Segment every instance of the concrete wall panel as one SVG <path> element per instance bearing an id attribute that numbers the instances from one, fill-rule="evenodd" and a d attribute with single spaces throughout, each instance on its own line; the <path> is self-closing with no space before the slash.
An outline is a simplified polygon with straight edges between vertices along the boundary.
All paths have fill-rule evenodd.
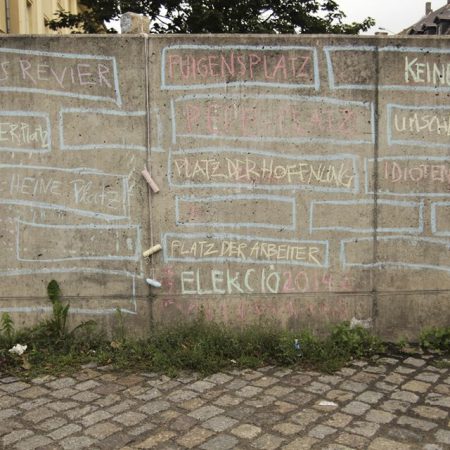
<path id="1" fill-rule="evenodd" d="M 450 51 L 448 38 L 404 38 L 329 36 L 85 36 L 49 38 L 6 37 L 0 39 L 0 221 L 4 232 L 0 239 L 1 310 L 14 312 L 26 324 L 47 308 L 45 285 L 53 278 L 58 280 L 79 318 L 102 316 L 109 327 L 116 306 L 128 314 L 136 332 L 144 334 L 151 323 L 194 317 L 202 307 L 207 317 L 238 324 L 271 318 L 290 328 L 309 327 L 323 330 L 328 324 L 355 318 L 365 321 L 384 337 L 417 336 L 422 325 L 449 323 L 447 295 L 450 289 L 449 233 L 450 133 L 448 98 L 450 90 Z M 153 193 L 141 173 L 145 167 L 160 190 Z M 163 250 L 144 259 L 142 252 L 160 242 Z M 146 277 L 162 282 L 161 289 L 148 287 Z"/>

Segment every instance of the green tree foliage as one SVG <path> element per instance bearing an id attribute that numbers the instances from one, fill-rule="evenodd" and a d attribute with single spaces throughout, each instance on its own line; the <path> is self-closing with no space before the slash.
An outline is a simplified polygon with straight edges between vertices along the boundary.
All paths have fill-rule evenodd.
<path id="1" fill-rule="evenodd" d="M 81 0 L 79 14 L 72 14 L 64 10 L 57 11 L 53 19 L 46 22 L 51 29 L 71 28 L 74 32 L 91 33 L 111 33 L 116 32 L 105 23 L 118 18 L 122 12 L 132 12 L 147 15 L 152 19 L 150 32 L 155 33 L 274 33 L 278 34 L 291 33 L 318 33 L 355 34 L 367 30 L 375 24 L 373 18 L 367 18 L 361 22 L 345 23 L 345 14 L 334 0 L 181 0 Z"/>

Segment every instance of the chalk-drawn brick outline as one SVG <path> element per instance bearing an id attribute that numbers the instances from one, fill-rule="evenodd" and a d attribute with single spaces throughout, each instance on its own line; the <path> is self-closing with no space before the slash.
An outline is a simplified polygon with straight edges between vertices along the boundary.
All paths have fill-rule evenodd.
<path id="1" fill-rule="evenodd" d="M 450 157 L 418 156 L 391 156 L 387 157 L 381 157 L 377 158 L 377 162 L 388 161 L 394 161 L 411 160 L 424 161 L 428 162 L 433 161 L 446 162 L 450 164 Z M 382 187 L 378 187 L 378 194 L 389 196 L 412 197 L 450 197 L 450 191 L 447 193 L 437 193 L 415 192 L 405 193 L 388 191 L 383 189 Z M 365 194 L 374 195 L 374 191 L 369 191 L 369 163 L 375 163 L 375 158 L 365 158 L 364 162 L 365 188 Z"/>
<path id="2" fill-rule="evenodd" d="M 318 201 L 312 200 L 310 206 L 310 222 L 309 226 L 311 235 L 315 231 L 343 231 L 355 233 L 373 233 L 373 227 L 369 228 L 344 227 L 335 225 L 323 227 L 313 227 L 314 215 L 314 206 L 319 204 L 342 205 L 371 205 L 375 208 L 375 204 L 373 200 L 354 200 L 344 201 L 336 200 Z M 416 208 L 418 209 L 418 225 L 416 228 L 412 227 L 405 228 L 387 227 L 378 227 L 376 232 L 383 233 L 407 233 L 418 234 L 424 232 L 424 202 L 411 202 L 399 201 L 383 200 L 379 199 L 377 202 L 377 206 L 382 205 L 389 205 L 397 207 Z"/>
<path id="3" fill-rule="evenodd" d="M 64 114 L 98 114 L 127 117 L 146 117 L 146 111 L 122 111 L 103 109 L 77 108 L 61 108 L 58 115 L 58 122 L 60 142 L 60 149 L 63 151 L 76 151 L 93 150 L 112 149 L 135 150 L 144 152 L 148 150 L 146 146 L 119 144 L 94 144 L 72 145 L 66 145 L 64 139 Z"/>
<path id="4" fill-rule="evenodd" d="M 187 137 L 212 140 L 216 139 L 249 142 L 261 142 L 302 143 L 321 143 L 339 145 L 347 145 L 352 144 L 356 145 L 367 144 L 371 145 L 375 143 L 376 116 L 373 102 L 359 101 L 348 101 L 325 97 L 314 97 L 290 95 L 276 95 L 268 94 L 264 95 L 248 94 L 244 97 L 239 94 L 192 94 L 170 99 L 172 134 L 172 144 L 177 144 L 177 137 Z M 178 135 L 177 130 L 175 103 L 192 100 L 213 99 L 211 98 L 226 100 L 231 99 L 244 100 L 250 99 L 259 100 L 283 100 L 291 102 L 302 102 L 323 103 L 332 105 L 349 106 L 356 106 L 366 108 L 370 111 L 371 123 L 371 128 L 370 139 L 353 140 L 322 138 L 292 137 L 288 138 L 274 137 L 255 137 L 207 135 L 188 134 Z"/>
<path id="5" fill-rule="evenodd" d="M 271 191 L 287 190 L 325 192 L 346 192 L 355 194 L 359 193 L 360 177 L 358 166 L 359 157 L 353 154 L 313 155 L 280 155 L 280 153 L 267 151 L 229 147 L 198 147 L 200 148 L 174 151 L 170 149 L 168 160 L 168 183 L 170 187 L 188 187 L 191 189 L 212 188 L 240 188 L 257 189 Z M 299 161 L 340 161 L 351 160 L 354 178 L 354 186 L 350 188 L 339 188 L 314 186 L 298 184 L 284 185 L 263 185 L 248 183 L 222 183 L 218 182 L 210 183 L 200 183 L 196 184 L 188 182 L 184 183 L 174 183 L 172 177 L 172 161 L 173 155 L 195 154 L 196 153 L 209 153 L 213 154 L 232 153 L 242 155 L 253 155 L 261 157 L 277 157 L 283 159 L 289 159 Z"/>
<path id="6" fill-rule="evenodd" d="M 259 45 L 217 45 L 213 46 L 209 45 L 174 45 L 163 48 L 161 58 L 161 90 L 188 90 L 209 89 L 227 87 L 256 87 L 261 86 L 266 87 L 292 89 L 305 88 L 309 88 L 320 91 L 320 80 L 318 59 L 317 48 L 310 46 L 281 46 Z M 278 83 L 258 81 L 244 81 L 196 84 L 190 85 L 174 85 L 166 84 L 166 75 L 165 71 L 166 63 L 166 53 L 172 49 L 203 50 L 244 50 L 267 51 L 300 50 L 312 51 L 313 61 L 314 82 L 310 84 L 282 83 Z"/>
<path id="7" fill-rule="evenodd" d="M 328 71 L 329 87 L 332 90 L 373 90 L 377 89 L 381 91 L 409 91 L 432 92 L 450 92 L 450 87 L 415 86 L 399 85 L 382 85 L 376 86 L 373 84 L 336 84 L 335 80 L 333 64 L 331 54 L 333 52 L 352 52 L 356 51 L 377 52 L 413 53 L 432 54 L 450 54 L 450 49 L 419 47 L 400 47 L 388 46 L 384 47 L 368 46 L 349 45 L 347 46 L 325 46 L 324 50 L 326 58 Z"/>
<path id="8" fill-rule="evenodd" d="M 47 131 L 47 147 L 42 149 L 31 148 L 9 147 L 5 147 L 0 144 L 0 152 L 11 152 L 34 153 L 48 153 L 52 151 L 52 133 L 49 114 L 41 112 L 19 111 L 12 111 L 0 110 L 0 121 L 2 116 L 19 117 L 35 117 L 44 119 L 46 123 Z"/>
<path id="9" fill-rule="evenodd" d="M 298 244 L 316 244 L 324 246 L 324 264 L 320 267 L 325 268 L 329 268 L 329 241 L 325 240 L 307 240 L 270 238 L 262 236 L 241 235 L 237 234 L 212 233 L 165 233 L 161 235 L 161 241 L 163 244 L 163 255 L 165 263 L 174 262 L 180 262 L 199 263 L 206 262 L 229 263 L 238 262 L 242 264 L 273 264 L 275 260 L 249 259 L 243 260 L 236 257 L 183 257 L 173 257 L 168 254 L 168 239 L 174 238 L 195 239 L 226 239 L 230 240 L 234 239 L 248 241 L 259 241 L 279 243 Z M 311 267 L 317 268 L 318 266 L 310 263 L 298 261 L 276 262 L 281 265 L 289 265 Z"/>
<path id="10" fill-rule="evenodd" d="M 156 145 L 151 144 L 151 152 L 164 152 L 163 145 L 163 125 L 160 113 L 160 109 L 158 107 L 150 108 L 150 121 L 155 120 L 156 124 Z"/>
<path id="11" fill-rule="evenodd" d="M 0 48 L 0 53 L 20 54 L 38 56 L 72 59 L 78 59 L 85 60 L 90 59 L 104 61 L 108 61 L 112 62 L 114 81 L 115 98 L 102 96 L 96 96 L 63 91 L 34 88 L 13 87 L 5 86 L 0 86 L 0 92 L 23 92 L 59 96 L 83 99 L 97 101 L 107 101 L 116 103 L 120 107 L 122 103 L 119 86 L 119 80 L 116 59 L 115 57 L 96 55 L 39 51 L 8 48 Z"/>
<path id="12" fill-rule="evenodd" d="M 142 249 L 141 242 L 141 228 L 137 225 L 106 225 L 94 224 L 72 225 L 65 225 L 43 224 L 28 222 L 18 219 L 16 222 L 17 229 L 16 236 L 16 257 L 18 261 L 49 262 L 57 262 L 78 261 L 82 260 L 89 261 L 140 261 Z M 136 234 L 135 248 L 135 252 L 133 256 L 115 256 L 111 255 L 84 257 L 77 256 L 62 258 L 52 258 L 48 259 L 36 258 L 22 258 L 20 255 L 20 239 L 21 229 L 20 225 L 26 225 L 32 227 L 55 229 L 60 229 L 75 230 L 79 229 L 108 230 L 134 230 Z"/>
<path id="13" fill-rule="evenodd" d="M 247 228 L 270 229 L 274 229 L 278 230 L 281 228 L 285 230 L 294 231 L 296 230 L 296 198 L 294 197 L 267 195 L 260 195 L 256 194 L 250 195 L 230 194 L 230 195 L 206 197 L 184 196 L 185 197 L 175 196 L 175 210 L 176 226 L 199 227 L 203 226 L 217 228 L 227 227 L 234 228 Z M 180 201 L 188 203 L 220 202 L 227 201 L 235 201 L 238 200 L 261 200 L 287 203 L 291 204 L 292 210 L 292 223 L 288 225 L 254 222 L 256 223 L 216 223 L 206 222 L 202 223 L 198 222 L 194 223 L 190 223 L 180 222 L 180 218 L 179 205 Z"/>
<path id="14" fill-rule="evenodd" d="M 370 238 L 346 239 L 341 241 L 340 256 L 341 265 L 344 270 L 349 267 L 364 268 L 379 268 L 390 267 L 400 269 L 427 269 L 441 271 L 450 272 L 450 266 L 423 264 L 410 263 L 406 262 L 385 261 L 373 263 L 348 263 L 346 260 L 346 252 L 345 247 L 347 243 L 364 242 L 374 242 L 374 237 Z M 409 242 L 413 241 L 416 242 L 427 242 L 437 244 L 441 244 L 449 249 L 450 249 L 450 242 L 445 240 L 422 237 L 421 238 L 408 236 L 384 236 L 376 238 L 377 241 L 390 241 L 401 240 Z"/>
<path id="15" fill-rule="evenodd" d="M 132 309 L 120 308 L 121 312 L 132 315 L 137 315 L 136 288 L 136 279 L 143 279 L 143 274 L 139 274 L 126 271 L 83 268 L 45 268 L 43 269 L 24 269 L 4 271 L 0 271 L 0 277 L 13 276 L 38 275 L 50 275 L 70 273 L 103 274 L 129 278 L 131 279 L 131 295 L 129 300 L 125 300 L 131 303 Z M 0 312 L 19 313 L 46 312 L 51 312 L 51 307 L 40 306 L 18 307 L 10 306 L 12 307 L 0 307 Z M 117 308 L 103 309 L 99 309 L 79 308 L 71 306 L 71 313 L 94 315 L 112 315 L 117 312 Z"/>
<path id="16" fill-rule="evenodd" d="M 402 110 L 431 111 L 448 111 L 450 114 L 450 106 L 446 105 L 424 105 L 418 106 L 408 105 L 392 104 L 388 104 L 387 107 L 388 133 L 387 132 L 388 144 L 389 146 L 398 145 L 407 145 L 424 147 L 433 148 L 443 148 L 447 149 L 450 147 L 450 143 L 436 143 L 411 139 L 393 139 L 392 120 L 393 110 L 397 109 Z"/>
<path id="17" fill-rule="evenodd" d="M 84 168 L 73 168 L 69 169 L 65 168 L 14 164 L 0 164 L 0 170 L 5 169 L 29 169 L 58 171 L 85 175 L 106 176 L 116 177 L 122 180 L 122 187 L 123 195 L 122 200 L 123 210 L 123 215 L 115 215 L 99 213 L 97 212 L 73 208 L 69 208 L 62 204 L 57 204 L 22 200 L 8 199 L 2 199 L 0 196 L 0 204 L 10 205 L 27 206 L 45 209 L 58 210 L 71 212 L 81 216 L 100 218 L 108 221 L 113 220 L 129 220 L 130 216 L 130 208 L 128 183 L 128 179 L 126 175 L 122 175 L 106 173 L 94 169 Z"/>
<path id="18" fill-rule="evenodd" d="M 437 224 L 437 212 L 436 210 L 440 207 L 450 207 L 450 202 L 433 202 L 431 205 L 431 226 L 432 234 L 436 236 L 450 236 L 450 229 L 446 231 L 438 231 Z"/>

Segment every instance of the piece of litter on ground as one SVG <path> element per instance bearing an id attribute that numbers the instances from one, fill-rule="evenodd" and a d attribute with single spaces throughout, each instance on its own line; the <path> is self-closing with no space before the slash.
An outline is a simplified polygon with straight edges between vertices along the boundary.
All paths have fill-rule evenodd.
<path id="1" fill-rule="evenodd" d="M 321 401 L 319 404 L 319 406 L 325 406 L 336 407 L 339 405 L 335 403 L 334 402 L 326 401 Z"/>

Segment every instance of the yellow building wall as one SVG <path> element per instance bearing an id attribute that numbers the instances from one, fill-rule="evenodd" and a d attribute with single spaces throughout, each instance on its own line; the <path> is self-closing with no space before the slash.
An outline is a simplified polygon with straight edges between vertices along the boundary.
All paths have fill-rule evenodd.
<path id="1" fill-rule="evenodd" d="M 49 29 L 45 26 L 45 19 L 52 19 L 56 11 L 61 8 L 76 14 L 78 11 L 78 0 L 8 0 L 0 0 L 0 33 L 7 33 L 7 5 L 9 2 L 9 34 L 65 34 L 70 32 L 70 30 L 60 30 L 56 32 Z"/>

